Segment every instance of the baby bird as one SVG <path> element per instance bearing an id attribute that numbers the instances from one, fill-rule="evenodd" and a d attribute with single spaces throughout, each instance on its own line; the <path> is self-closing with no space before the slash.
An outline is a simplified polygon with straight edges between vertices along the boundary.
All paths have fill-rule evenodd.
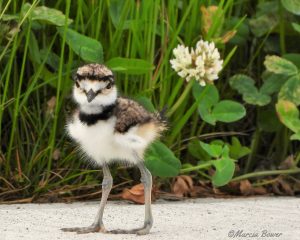
<path id="1" fill-rule="evenodd" d="M 157 113 L 151 113 L 147 111 L 135 101 L 118 96 L 114 76 L 111 70 L 104 65 L 100 64 L 89 64 L 79 67 L 74 78 L 75 82 L 73 89 L 73 98 L 78 105 L 78 109 L 76 110 L 67 124 L 67 130 L 69 135 L 80 147 L 83 152 L 93 161 L 103 169 L 102 195 L 99 209 L 94 222 L 91 226 L 87 227 L 64 228 L 61 230 L 80 233 L 101 232 L 108 232 L 105 228 L 103 222 L 103 214 L 105 205 L 109 194 L 113 184 L 113 180 L 108 167 L 109 163 L 116 161 L 122 161 L 130 163 L 137 166 L 140 170 L 141 174 L 141 181 L 144 185 L 145 203 L 145 216 L 144 225 L 140 228 L 129 230 L 122 230 L 120 229 L 109 231 L 111 233 L 135 233 L 139 235 L 148 234 L 153 224 L 153 219 L 151 211 L 151 200 L 152 178 L 150 171 L 145 167 L 143 156 L 149 144 L 159 137 L 165 127 L 165 123 L 162 117 Z"/>

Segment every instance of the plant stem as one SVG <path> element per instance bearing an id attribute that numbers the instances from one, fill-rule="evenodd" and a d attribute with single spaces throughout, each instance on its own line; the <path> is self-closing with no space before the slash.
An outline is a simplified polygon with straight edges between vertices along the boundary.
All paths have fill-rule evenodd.
<path id="1" fill-rule="evenodd" d="M 280 1 L 278 2 L 279 6 L 279 13 L 280 19 L 279 23 L 280 39 L 280 50 L 282 55 L 286 53 L 285 38 L 285 21 L 284 10 L 282 5 Z"/>
<path id="2" fill-rule="evenodd" d="M 286 127 L 282 127 L 280 131 L 278 133 L 279 136 L 278 143 L 277 147 L 276 152 L 277 159 L 276 164 L 280 164 L 285 158 L 287 156 L 288 150 L 288 144 L 289 140 L 288 133 L 288 129 Z"/>
<path id="3" fill-rule="evenodd" d="M 250 170 L 253 165 L 254 158 L 257 151 L 257 150 L 259 143 L 260 134 L 261 134 L 259 129 L 257 128 L 256 127 L 255 133 L 253 135 L 253 139 L 251 145 L 251 152 L 247 160 L 244 172 L 246 173 Z"/>
<path id="4" fill-rule="evenodd" d="M 201 93 L 199 96 L 197 96 L 195 100 L 196 100 L 190 108 L 185 113 L 176 124 L 168 140 L 168 144 L 171 145 L 179 132 L 180 132 L 188 120 L 191 116 L 196 110 L 201 100 L 202 100 L 206 93 L 208 88 L 206 87 Z M 179 116 L 182 116 L 182 114 L 179 114 Z"/>
<path id="5" fill-rule="evenodd" d="M 180 173 L 184 173 L 198 170 L 207 168 L 211 166 L 212 164 L 212 162 L 210 161 L 206 163 L 200 164 L 196 166 L 191 167 L 182 169 L 181 168 Z"/>
<path id="6" fill-rule="evenodd" d="M 184 91 L 177 101 L 173 106 L 168 112 L 168 117 L 170 117 L 178 108 L 186 98 L 188 95 L 189 94 L 194 82 L 194 80 L 190 80 L 192 81 L 189 81 L 187 86 L 186 86 Z"/>
<path id="7" fill-rule="evenodd" d="M 68 27 L 67 21 L 68 19 L 70 10 L 71 2 L 72 1 L 68 0 L 66 2 L 66 16 L 63 34 L 61 48 L 60 59 L 58 73 L 58 79 L 56 93 L 56 100 L 54 112 L 54 119 L 51 134 L 49 138 L 50 155 L 49 158 L 47 165 L 47 180 L 48 180 L 50 176 L 50 172 L 52 164 L 52 156 L 54 149 L 56 138 L 57 125 L 58 125 L 59 112 L 61 107 L 60 96 L 61 98 L 60 90 L 61 92 L 62 80 L 63 71 L 64 57 L 65 44 L 66 36 L 66 30 Z"/>
<path id="8" fill-rule="evenodd" d="M 295 160 L 295 166 L 297 166 L 300 160 L 300 151 L 299 151 L 297 156 Z"/>
<path id="9" fill-rule="evenodd" d="M 231 182 L 236 181 L 238 181 L 250 178 L 264 176 L 276 175 L 285 174 L 293 174 L 300 173 L 300 168 L 294 168 L 296 169 L 280 170 L 273 170 L 267 171 L 255 172 L 246 174 L 236 177 L 231 180 Z"/>
<path id="10" fill-rule="evenodd" d="M 22 89 L 22 86 L 24 78 L 25 67 L 27 59 L 27 55 L 29 43 L 30 35 L 31 22 L 29 22 L 29 26 L 27 30 L 26 37 L 26 39 L 24 51 L 21 68 L 18 85 L 17 88 L 17 93 L 15 97 L 16 100 L 14 106 L 12 121 L 11 133 L 8 146 L 7 157 L 8 161 L 11 161 L 11 155 L 15 139 L 18 122 L 18 117 L 20 113 L 20 97 Z M 6 174 L 8 174 L 9 169 L 7 166 L 6 170 Z"/>
<path id="11" fill-rule="evenodd" d="M 9 0 L 6 4 L 3 10 L 0 15 L 0 18 L 1 20 L 4 14 L 8 8 L 10 4 L 11 0 Z M 2 4 L 1 3 L 1 5 L 2 5 Z"/>

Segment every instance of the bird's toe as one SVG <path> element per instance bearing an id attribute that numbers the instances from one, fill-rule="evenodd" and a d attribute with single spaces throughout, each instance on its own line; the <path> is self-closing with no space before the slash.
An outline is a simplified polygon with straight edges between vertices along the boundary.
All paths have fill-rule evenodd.
<path id="1" fill-rule="evenodd" d="M 67 232 L 76 232 L 78 228 L 61 228 L 62 231 Z"/>
<path id="2" fill-rule="evenodd" d="M 86 227 L 82 227 L 66 228 L 62 228 L 61 230 L 65 232 L 76 232 L 78 234 L 82 234 L 98 232 L 106 233 L 107 231 L 104 226 L 100 226 L 96 225 L 98 226 L 91 225 L 93 226 Z"/>
<path id="3" fill-rule="evenodd" d="M 149 228 L 143 228 L 137 231 L 136 232 L 137 235 L 144 235 L 149 234 L 150 230 Z"/>
<path id="4" fill-rule="evenodd" d="M 146 225 L 146 226 L 141 227 L 139 228 L 127 230 L 128 229 L 117 229 L 109 231 L 109 233 L 116 234 L 130 234 L 145 235 L 149 233 L 151 228 L 151 227 Z"/>

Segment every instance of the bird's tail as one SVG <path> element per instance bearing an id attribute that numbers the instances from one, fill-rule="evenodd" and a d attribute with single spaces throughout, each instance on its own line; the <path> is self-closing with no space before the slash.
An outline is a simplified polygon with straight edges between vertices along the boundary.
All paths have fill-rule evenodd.
<path id="1" fill-rule="evenodd" d="M 158 127 L 159 131 L 160 132 L 161 132 L 165 131 L 168 127 L 168 123 L 167 112 L 168 108 L 167 105 L 165 105 L 162 110 L 158 112 L 154 115 L 156 115 L 157 122 L 156 123 Z"/>
<path id="2" fill-rule="evenodd" d="M 160 110 L 159 115 L 160 121 L 165 122 L 167 124 L 168 123 L 167 112 L 168 108 L 166 104 L 161 111 Z"/>

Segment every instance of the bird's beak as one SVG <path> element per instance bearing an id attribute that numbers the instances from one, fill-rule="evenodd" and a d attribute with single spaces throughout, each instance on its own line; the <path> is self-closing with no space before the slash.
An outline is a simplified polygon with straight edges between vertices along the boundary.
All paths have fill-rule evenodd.
<path id="1" fill-rule="evenodd" d="M 86 97 L 87 95 L 87 100 L 89 103 L 96 97 L 96 93 L 91 89 L 87 92 Z"/>

